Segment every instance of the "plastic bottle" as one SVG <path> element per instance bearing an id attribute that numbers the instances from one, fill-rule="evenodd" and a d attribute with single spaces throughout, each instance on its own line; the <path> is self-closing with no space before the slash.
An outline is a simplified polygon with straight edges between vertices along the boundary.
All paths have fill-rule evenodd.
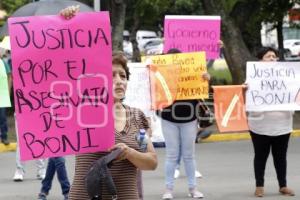
<path id="1" fill-rule="evenodd" d="M 142 151 L 145 152 L 147 148 L 148 139 L 149 139 L 147 134 L 146 133 L 145 129 L 140 129 L 138 133 L 136 135 L 136 139 Z"/>

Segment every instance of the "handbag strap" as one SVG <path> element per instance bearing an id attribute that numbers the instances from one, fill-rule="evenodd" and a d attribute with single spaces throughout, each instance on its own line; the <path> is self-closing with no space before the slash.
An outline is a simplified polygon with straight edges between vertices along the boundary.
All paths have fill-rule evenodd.
<path id="1" fill-rule="evenodd" d="M 205 111 L 210 111 L 210 109 L 206 104 L 204 100 L 205 99 L 198 99 L 198 103 L 201 108 Z"/>

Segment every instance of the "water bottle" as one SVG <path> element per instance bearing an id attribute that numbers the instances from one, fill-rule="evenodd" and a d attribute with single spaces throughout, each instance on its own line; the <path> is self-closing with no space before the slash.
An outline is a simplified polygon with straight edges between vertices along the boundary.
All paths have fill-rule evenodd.
<path id="1" fill-rule="evenodd" d="M 147 148 L 148 139 L 148 135 L 146 133 L 145 129 L 141 129 L 140 128 L 139 133 L 136 134 L 136 140 L 138 143 L 143 153 L 144 152 L 145 152 Z"/>

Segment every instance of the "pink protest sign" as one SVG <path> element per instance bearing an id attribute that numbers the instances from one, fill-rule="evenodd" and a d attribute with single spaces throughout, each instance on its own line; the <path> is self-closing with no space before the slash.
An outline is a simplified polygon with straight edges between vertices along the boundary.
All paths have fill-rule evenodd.
<path id="1" fill-rule="evenodd" d="M 108 12 L 91 13 L 77 14 L 74 18 L 67 20 L 60 16 L 17 17 L 9 19 L 9 27 L 12 49 L 12 56 L 14 83 L 14 95 L 21 160 L 27 160 L 65 155 L 104 151 L 114 144 L 114 128 L 112 112 L 113 101 L 112 96 L 112 62 L 110 21 Z"/>
<path id="2" fill-rule="evenodd" d="M 166 15 L 164 23 L 164 52 L 166 53 L 169 49 L 173 48 L 177 48 L 183 52 L 192 52 L 205 51 L 207 59 L 214 59 L 219 57 L 219 46 L 218 44 L 220 40 L 220 16 L 188 16 Z"/>

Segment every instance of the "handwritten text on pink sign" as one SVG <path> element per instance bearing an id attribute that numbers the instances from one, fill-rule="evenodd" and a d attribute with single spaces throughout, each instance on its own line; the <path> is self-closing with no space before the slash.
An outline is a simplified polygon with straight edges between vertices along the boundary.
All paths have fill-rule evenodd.
<path id="1" fill-rule="evenodd" d="M 166 16 L 164 24 L 164 52 L 166 52 L 172 48 L 176 48 L 184 52 L 190 52 L 205 51 L 207 59 L 214 59 L 219 57 L 220 26 L 220 16 L 174 16 Z"/>
<path id="2" fill-rule="evenodd" d="M 112 78 L 111 69 L 112 65 L 111 54 L 111 44 L 109 14 L 105 12 L 93 13 L 78 14 L 69 21 L 58 15 L 54 16 L 22 17 L 9 19 L 9 28 L 12 47 L 12 54 L 15 104 L 21 159 L 26 160 L 83 153 L 102 151 L 114 145 L 114 130 L 112 112 Z"/>

